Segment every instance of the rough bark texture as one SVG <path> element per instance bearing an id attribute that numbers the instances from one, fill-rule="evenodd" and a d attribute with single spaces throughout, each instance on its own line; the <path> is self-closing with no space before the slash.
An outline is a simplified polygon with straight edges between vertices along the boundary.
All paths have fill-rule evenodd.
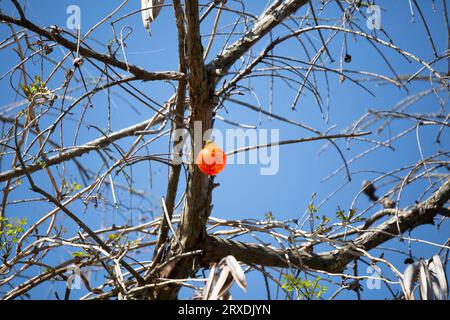
<path id="1" fill-rule="evenodd" d="M 257 42 L 265 35 L 267 34 L 282 21 L 287 17 L 294 13 L 305 4 L 309 2 L 309 0 L 289 0 L 283 2 L 279 1 L 275 1 L 273 5 L 268 8 L 263 14 L 261 14 L 251 31 L 247 32 L 244 36 L 234 43 L 229 46 L 225 51 L 208 64 L 207 68 L 212 72 L 220 76 L 226 74 L 229 68 L 253 46 Z"/>
<path id="2" fill-rule="evenodd" d="M 191 112 L 190 125 L 192 154 L 198 147 L 194 144 L 199 142 L 194 139 L 194 123 L 199 121 L 202 125 L 202 133 L 211 127 L 213 114 L 212 110 L 214 90 L 213 82 L 208 79 L 208 75 L 203 60 L 203 48 L 201 42 L 199 23 L 198 1 L 187 1 L 185 5 L 186 29 L 186 58 L 189 71 L 188 83 L 189 97 Z M 180 243 L 173 241 L 171 251 L 166 258 L 170 258 L 177 253 L 190 251 L 205 239 L 205 225 L 210 213 L 211 182 L 209 178 L 200 171 L 197 166 L 190 164 L 185 206 L 182 213 L 180 225 L 178 230 Z M 162 277 L 175 279 L 186 278 L 194 274 L 197 268 L 196 263 L 192 257 L 186 257 L 168 265 L 161 273 Z M 175 299 L 179 288 L 175 286 L 168 286 L 157 294 L 158 299 Z"/>

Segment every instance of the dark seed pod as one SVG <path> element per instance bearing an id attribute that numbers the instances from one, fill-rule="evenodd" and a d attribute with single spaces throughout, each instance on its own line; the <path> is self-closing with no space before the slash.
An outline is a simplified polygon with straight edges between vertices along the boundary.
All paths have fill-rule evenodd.
<path id="1" fill-rule="evenodd" d="M 344 60 L 346 63 L 350 63 L 352 59 L 352 56 L 351 55 L 347 53 L 344 58 Z"/>

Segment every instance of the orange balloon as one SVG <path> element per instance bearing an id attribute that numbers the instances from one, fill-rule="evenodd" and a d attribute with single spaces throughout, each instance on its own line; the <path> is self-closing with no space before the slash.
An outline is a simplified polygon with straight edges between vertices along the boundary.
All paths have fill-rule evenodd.
<path id="1" fill-rule="evenodd" d="M 202 172 L 208 175 L 216 175 L 222 171 L 225 168 L 227 159 L 226 155 L 223 150 L 213 143 L 207 143 L 203 149 L 199 153 L 196 158 L 196 163 Z"/>

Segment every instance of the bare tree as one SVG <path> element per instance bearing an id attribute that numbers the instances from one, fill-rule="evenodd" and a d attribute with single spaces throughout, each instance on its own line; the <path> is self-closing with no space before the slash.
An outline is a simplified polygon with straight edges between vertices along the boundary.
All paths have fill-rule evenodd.
<path id="1" fill-rule="evenodd" d="M 246 1 L 142 1 L 143 7 L 126 0 L 84 33 L 59 26 L 42 26 L 29 17 L 26 3 L 10 0 L 15 13 L 0 12 L 1 29 L 0 50 L 16 56 L 17 64 L 8 66 L 1 78 L 2 91 L 13 90 L 17 100 L 2 107 L 1 166 L 2 196 L 0 218 L 2 264 L 0 268 L 0 290 L 4 299 L 24 298 L 34 288 L 72 279 L 74 271 L 88 291 L 82 299 L 176 299 L 182 286 L 193 290 L 193 295 L 208 299 L 229 298 L 228 290 L 233 281 L 246 288 L 245 272 L 254 271 L 262 274 L 270 298 L 269 283 L 274 282 L 286 298 L 311 298 L 321 296 L 324 287 L 318 281 L 326 281 L 339 288 L 329 296 L 332 300 L 345 290 L 352 290 L 361 299 L 361 281 L 368 279 L 383 281 L 395 298 L 414 298 L 414 283 L 419 272 L 430 272 L 431 276 L 420 280 L 421 298 L 447 298 L 445 273 L 450 242 L 435 243 L 422 237 L 413 238 L 408 232 L 427 223 L 448 231 L 450 187 L 448 137 L 449 118 L 448 105 L 450 62 L 448 45 L 437 41 L 429 22 L 439 16 L 441 28 L 450 35 L 446 1 L 409 1 L 410 11 L 397 13 L 409 16 L 423 27 L 428 43 L 418 43 L 416 48 L 406 49 L 391 38 L 387 26 L 379 25 L 380 10 L 392 4 L 388 1 L 378 4 L 357 0 L 296 0 L 272 1 L 257 15 L 251 12 Z M 213 190 L 218 186 L 213 177 L 200 171 L 195 163 L 184 164 L 173 162 L 174 150 L 181 140 L 172 139 L 174 130 L 187 129 L 191 137 L 191 159 L 206 142 L 193 139 L 195 123 L 200 123 L 204 135 L 218 120 L 242 129 L 249 126 L 232 120 L 231 115 L 239 115 L 239 108 L 250 110 L 258 117 L 266 117 L 299 130 L 303 138 L 254 145 L 228 151 L 229 156 L 250 150 L 322 140 L 323 149 L 334 148 L 337 168 L 325 180 L 344 172 L 346 185 L 353 183 L 351 165 L 363 158 L 414 136 L 421 157 L 417 162 L 398 153 L 400 161 L 392 171 L 370 173 L 348 210 L 338 210 L 335 217 L 319 217 L 317 213 L 324 202 L 333 200 L 331 195 L 318 204 L 312 200 L 303 218 L 280 222 L 269 213 L 264 220 L 234 220 L 212 217 Z M 126 24 L 144 17 L 144 25 L 157 24 L 161 9 L 175 14 L 171 22 L 177 29 L 178 71 L 153 71 L 133 64 L 127 53 L 127 41 L 132 31 Z M 370 93 L 375 86 L 394 86 L 405 92 L 405 98 L 383 109 L 374 108 L 339 132 L 327 124 L 334 78 Z M 324 130 L 275 111 L 274 83 L 293 91 L 291 106 L 277 106 L 277 110 L 299 108 L 305 96 L 313 96 L 328 128 Z M 404 273 L 375 249 L 388 253 L 392 249 L 382 246 L 391 240 L 425 243 L 431 259 Z M 129 172 L 143 163 L 160 163 L 168 168 L 166 194 L 162 199 L 154 199 L 148 191 L 137 189 Z M 137 101 L 153 115 L 125 128 L 113 129 L 110 122 L 111 99 L 116 94 L 126 106 L 131 99 Z M 130 210 L 153 211 L 158 214 L 150 222 L 133 216 L 123 225 L 109 224 L 93 227 L 82 212 L 98 208 L 126 212 Z M 362 69 L 345 69 L 352 59 L 347 42 L 352 41 L 385 63 L 388 73 L 380 74 Z M 101 109 L 107 116 L 106 129 L 86 118 L 93 100 L 99 93 L 106 94 Z M 157 81 L 174 91 L 162 103 L 141 85 Z M 261 78 L 270 86 L 268 109 L 248 101 L 243 95 L 262 96 Z M 103 45 L 94 38 L 96 30 L 111 25 L 112 41 Z M 39 210 L 40 214 L 27 215 L 28 220 L 14 220 L 14 209 L 18 206 Z M 414 186 L 422 191 L 415 202 L 400 205 L 400 200 L 411 190 L 407 186 Z M 359 145 L 362 151 L 349 159 L 339 140 Z M 359 274 L 358 264 L 383 268 L 383 272 L 368 276 Z M 89 270 L 105 275 L 105 280 L 94 286 L 82 270 Z M 129 197 L 139 198 L 139 205 L 119 203 L 116 195 L 121 189 Z M 436 128 L 435 139 L 421 139 L 419 129 L 426 126 Z M 431 105 L 426 111 L 415 112 L 412 106 L 428 97 Z M 79 135 L 90 130 L 100 137 L 81 144 Z M 371 200 L 365 209 L 354 205 L 362 195 Z M 425 16 L 424 6 L 433 6 L 435 17 Z M 413 67 L 416 72 L 403 74 L 403 63 Z M 427 157 L 421 149 L 432 145 L 434 153 Z M 283 49 L 293 45 L 299 51 L 287 55 Z M 414 51 L 424 47 L 431 53 L 424 57 Z M 211 268 L 208 282 L 200 271 Z M 398 251 L 398 255 L 414 258 L 411 252 Z M 69 299 L 72 289 L 68 286 L 62 298 Z M 164 139 L 166 150 L 154 145 Z M 235 110 L 227 112 L 227 104 L 239 106 Z M 296 152 L 286 146 L 283 152 Z M 243 273 L 237 261 L 246 266 Z M 256 242 L 247 241 L 250 233 Z"/>

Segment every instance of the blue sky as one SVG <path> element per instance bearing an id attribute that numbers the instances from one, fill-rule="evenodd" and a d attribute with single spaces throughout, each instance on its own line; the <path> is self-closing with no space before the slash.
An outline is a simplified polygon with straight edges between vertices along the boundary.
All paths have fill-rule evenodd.
<path id="1" fill-rule="evenodd" d="M 344 170 L 324 183 L 324 178 L 343 164 L 334 148 L 329 148 L 317 155 L 324 142 L 311 142 L 280 147 L 280 171 L 274 176 L 261 176 L 259 165 L 230 165 L 215 179 L 220 185 L 213 193 L 213 216 L 226 219 L 262 219 L 269 210 L 277 220 L 299 219 L 303 216 L 313 193 L 317 194 L 315 204 L 319 203 L 347 181 Z M 334 126 L 331 132 L 338 133 L 371 109 L 386 110 L 409 95 L 404 89 L 368 82 L 363 84 L 373 92 L 374 97 L 348 80 L 340 84 L 337 74 L 329 74 L 330 100 L 327 123 L 312 94 L 302 95 L 294 112 L 290 107 L 298 88 L 289 89 L 280 79 L 274 82 L 273 112 L 324 131 Z M 126 40 L 127 61 L 152 71 L 174 70 L 178 68 L 176 34 L 172 8 L 166 6 L 152 26 L 151 37 L 145 32 L 139 13 L 115 24 L 115 30 L 119 35 L 124 25 L 123 34 L 131 33 Z M 147 211 L 128 210 L 124 207 L 135 206 L 142 200 L 120 191 L 117 195 L 122 208 L 118 210 L 102 205 L 96 209 L 91 205 L 85 208 L 80 202 L 69 207 L 93 228 L 111 223 L 122 224 L 131 217 L 160 215 L 159 202 L 165 193 L 167 178 L 167 167 L 156 163 L 141 163 L 126 171 L 133 177 L 135 189 L 145 190 L 153 205 L 146 204 Z M 388 171 L 421 160 L 414 130 L 394 144 L 395 152 L 384 147 L 351 164 L 352 180 L 319 208 L 319 214 L 334 218 L 337 207 L 348 210 L 364 179 L 375 179 L 378 171 Z M 379 1 L 382 8 L 382 25 L 397 46 L 413 53 L 425 61 L 434 60 L 427 37 L 416 11 L 416 21 L 412 23 L 408 1 Z M 27 2 L 26 11 L 29 19 L 42 26 L 56 25 L 64 27 L 67 17 L 66 8 L 73 3 L 81 8 L 82 32 L 85 32 L 99 20 L 115 9 L 122 1 L 59 1 L 41 0 Z M 308 137 L 310 133 L 228 102 L 220 114 L 230 120 L 267 129 L 279 129 L 281 140 Z M 111 127 L 113 131 L 147 119 L 153 115 L 153 111 L 132 97 L 126 96 L 123 90 L 117 89 L 111 100 Z M 379 73 L 391 77 L 392 73 L 384 61 L 365 39 L 347 36 L 348 51 L 353 60 L 343 68 Z M 431 2 L 419 1 L 427 20 L 438 52 L 442 53 L 446 48 L 446 34 L 440 0 L 436 2 L 436 11 L 432 10 Z M 99 92 L 92 100 L 92 108 L 88 107 L 84 119 L 84 123 L 93 123 L 104 130 L 108 129 L 107 95 Z M 449 147 L 448 130 L 444 130 L 440 145 L 433 143 L 439 127 L 425 126 L 418 129 L 424 157 Z M 258 98 L 247 92 L 240 99 L 269 110 L 269 82 L 265 77 L 250 80 Z M 160 81 L 134 84 L 161 105 L 173 94 L 173 85 Z M 251 271 L 248 275 L 250 286 L 246 295 L 238 288 L 231 289 L 235 299 L 266 299 L 262 276 Z M 20 217 L 27 216 L 30 224 L 50 209 L 49 205 L 40 203 L 9 206 L 7 214 Z M 412 232 L 410 236 L 441 244 L 449 235 L 449 226 L 446 221 L 439 229 L 425 225 Z M 395 51 L 379 46 L 399 75 L 412 74 L 421 67 L 416 63 L 409 63 Z M 99 42 L 89 41 L 92 47 L 102 52 L 106 51 L 105 44 L 113 38 L 111 24 L 105 23 L 91 35 Z M 412 205 L 427 186 L 427 181 L 423 180 L 405 189 L 399 207 Z M 77 123 L 85 104 L 74 109 L 73 120 L 65 120 L 64 141 L 66 146 L 72 145 Z M 275 51 L 277 55 L 307 60 L 303 51 L 294 39 Z M 372 145 L 367 143 L 351 141 L 347 150 L 346 140 L 336 141 L 344 152 L 345 159 L 350 159 Z M 21 100 L 11 89 L 8 76 L 0 81 L 0 104 L 4 105 Z M 420 100 L 410 108 L 411 112 L 439 111 L 439 106 L 435 97 L 431 95 Z M 374 133 L 370 138 L 382 141 L 413 125 L 411 121 L 395 121 L 390 132 L 387 128 L 378 136 Z M 53 286 L 43 285 L 31 291 L 34 298 L 55 298 L 52 292 L 56 287 L 61 294 L 64 284 L 60 283 Z M 17 56 L 9 50 L 0 50 L 1 75 L 17 63 Z M 326 65 L 337 69 L 343 37 L 339 35 L 330 43 L 329 48 L 336 62 Z M 428 245 L 412 243 L 414 256 L 427 258 L 436 253 L 437 249 Z M 99 136 L 98 130 L 81 127 L 78 142 L 86 142 Z M 251 0 L 246 2 L 247 10 L 257 16 L 268 1 Z M 394 252 L 386 252 L 385 257 L 400 270 L 404 269 L 403 261 L 405 257 Z M 150 146 L 150 153 L 167 152 L 168 138 L 163 137 Z M 364 290 L 363 298 L 390 298 L 384 285 L 381 290 Z M 10 194 L 10 200 L 33 196 L 25 184 Z M 130 0 L 115 17 L 121 16 L 139 9 L 139 1 Z M 81 161 L 96 170 L 100 162 L 96 153 L 83 156 Z M 429 82 L 424 81 L 408 85 L 410 94 L 431 88 Z M 327 84 L 323 75 L 317 75 L 318 87 L 326 106 Z M 66 163 L 66 178 L 80 181 L 74 165 Z M 219 36 L 209 55 L 210 59 L 221 50 L 224 38 Z M 82 68 L 85 76 L 97 76 L 98 72 L 86 61 Z M 36 173 L 32 176 L 44 187 L 51 188 L 44 173 Z M 340 13 L 333 4 L 325 12 L 324 17 L 338 17 Z M 364 209 L 370 204 L 366 197 L 360 196 L 354 207 Z M 5 13 L 15 12 L 9 2 L 2 0 L 0 7 Z M 266 37 L 252 49 L 256 55 L 268 42 L 270 38 Z M 230 13 L 223 13 L 221 25 L 231 23 L 235 17 Z M 72 249 L 67 249 L 50 259 L 58 262 L 64 255 L 68 258 Z M 213 16 L 206 20 L 202 33 L 209 35 Z M 39 74 L 42 68 L 36 58 L 29 68 Z M 390 243 L 383 245 L 406 250 L 408 243 Z M 58 222 L 64 223 L 69 230 L 74 230 L 73 224 L 61 215 Z M 49 83 L 50 87 L 59 85 L 64 77 L 60 74 Z M 216 127 L 222 130 L 232 127 L 216 119 Z M 9 32 L 5 25 L 0 25 L 0 33 L 2 40 Z M 52 55 L 56 59 L 67 51 L 55 48 Z M 344 291 L 339 298 L 355 298 L 355 293 Z M 317 33 L 310 36 L 316 47 L 321 45 Z M 447 70 L 444 61 L 435 65 L 436 70 Z M 132 139 L 126 139 L 118 144 L 124 148 L 130 145 Z M 127 184 L 123 176 L 117 176 L 115 183 Z M 286 35 L 286 29 L 278 28 L 275 35 Z M 328 297 L 335 287 L 331 285 L 324 297 Z M 17 83 L 20 74 L 14 74 L 12 83 Z M 102 195 L 111 199 L 111 195 L 107 188 Z M 6 156 L 1 170 L 10 164 Z M 45 65 L 44 76 L 49 74 L 51 68 Z M 387 187 L 381 187 L 377 194 L 387 191 Z M 363 20 L 359 24 L 369 33 Z M 441 93 L 441 97 L 448 99 L 448 94 Z M 75 97 L 83 90 L 72 93 Z M 271 285 L 272 294 L 277 289 Z M 182 298 L 190 293 L 182 292 Z M 181 182 L 179 191 L 185 187 Z M 298 13 L 305 13 L 304 7 Z M 47 122 L 43 119 L 41 127 Z"/>

